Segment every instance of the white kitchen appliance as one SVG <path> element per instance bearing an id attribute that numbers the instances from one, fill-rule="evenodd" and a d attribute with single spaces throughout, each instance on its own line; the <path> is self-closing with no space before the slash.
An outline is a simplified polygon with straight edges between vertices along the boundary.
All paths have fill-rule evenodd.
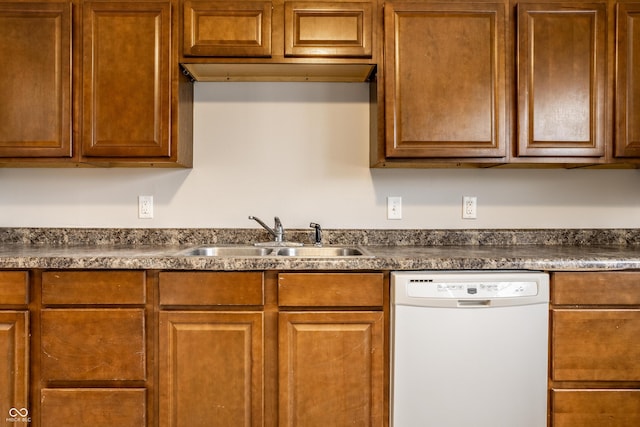
<path id="1" fill-rule="evenodd" d="M 547 421 L 548 334 L 549 279 L 547 274 L 538 272 L 474 271 L 443 272 L 437 271 L 392 272 L 391 403 L 390 426 L 395 427 L 546 427 Z"/>

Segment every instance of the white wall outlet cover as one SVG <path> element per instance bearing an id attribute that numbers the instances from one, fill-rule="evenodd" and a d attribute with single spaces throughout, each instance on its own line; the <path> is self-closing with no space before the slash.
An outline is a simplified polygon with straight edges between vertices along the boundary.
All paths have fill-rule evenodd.
<path id="1" fill-rule="evenodd" d="M 387 219 L 394 220 L 402 219 L 402 198 L 398 196 L 388 196 L 387 199 Z"/>
<path id="2" fill-rule="evenodd" d="M 147 196 L 140 195 L 138 198 L 138 217 L 141 219 L 152 219 L 154 214 L 153 203 L 153 196 Z"/>
<path id="3" fill-rule="evenodd" d="M 462 211 L 462 219 L 477 219 L 477 197 L 473 196 L 463 196 Z"/>

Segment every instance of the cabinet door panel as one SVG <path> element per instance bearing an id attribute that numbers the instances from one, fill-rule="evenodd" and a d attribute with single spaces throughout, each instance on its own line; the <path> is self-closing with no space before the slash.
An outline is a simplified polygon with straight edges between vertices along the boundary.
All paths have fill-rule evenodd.
<path id="1" fill-rule="evenodd" d="M 602 306 L 607 305 L 612 306 L 635 305 L 640 306 L 640 273 L 631 271 L 611 271 L 607 272 L 556 272 L 552 274 L 551 300 L 554 305 L 575 305 Z"/>
<path id="2" fill-rule="evenodd" d="M 272 2 L 266 1 L 186 1 L 184 5 L 184 44 L 183 48 L 185 56 L 240 57 L 267 57 L 271 55 L 271 24 Z"/>
<path id="3" fill-rule="evenodd" d="M 26 306 L 28 303 L 28 281 L 29 273 L 25 271 L 2 271 L 0 274 L 0 305 L 17 305 Z"/>
<path id="4" fill-rule="evenodd" d="M 146 389 L 91 388 L 87 389 L 42 389 L 41 394 L 41 416 L 40 423 L 41 427 L 75 427 L 80 426 L 103 427 L 146 427 Z"/>
<path id="5" fill-rule="evenodd" d="M 118 3 L 90 2 L 84 4 L 83 50 L 84 54 L 83 67 L 83 155 L 109 157 L 170 157 L 170 71 L 169 67 L 170 7 L 169 3 L 137 2 Z"/>
<path id="6" fill-rule="evenodd" d="M 604 156 L 606 68 L 605 46 L 606 38 L 606 7 L 605 3 L 587 4 L 518 4 L 518 50 L 517 54 L 518 74 L 518 156 Z"/>
<path id="7" fill-rule="evenodd" d="M 42 379 L 47 381 L 144 381 L 146 377 L 145 325 L 143 309 L 44 309 L 41 315 Z"/>
<path id="8" fill-rule="evenodd" d="M 160 312 L 160 427 L 190 427 L 195 426 L 218 427 L 258 427 L 263 425 L 264 400 L 263 333 L 263 314 L 259 312 L 247 313 L 211 312 Z"/>
<path id="9" fill-rule="evenodd" d="M 372 57 L 372 18 L 373 8 L 371 3 L 309 2 L 285 2 L 285 56 L 348 57 Z"/>
<path id="10" fill-rule="evenodd" d="M 640 425 L 640 390 L 552 390 L 551 396 L 552 414 L 552 427 L 601 427 L 605 426 L 626 427 L 635 427 Z"/>
<path id="11" fill-rule="evenodd" d="M 71 116 L 71 3 L 0 3 L 0 61 L 2 68 L 0 75 L 0 157 L 71 157 Z"/>
<path id="12" fill-rule="evenodd" d="M 259 272 L 160 272 L 159 277 L 159 300 L 161 306 L 189 306 L 193 307 L 231 305 L 264 305 L 264 294 L 263 273 Z"/>
<path id="13" fill-rule="evenodd" d="M 0 311 L 0 356 L 0 402 L 0 413 L 3 419 L 11 415 L 10 408 L 16 408 L 22 410 L 22 408 L 29 408 L 28 392 L 29 350 L 28 313 L 24 311 Z"/>
<path id="14" fill-rule="evenodd" d="M 146 303 L 145 271 L 49 271 L 42 273 L 42 304 L 46 306 L 65 305 L 142 305 Z"/>
<path id="15" fill-rule="evenodd" d="M 387 157 L 505 157 L 505 26 L 504 5 L 471 3 L 454 4 L 388 3 L 385 7 L 385 29 L 386 153 Z"/>
<path id="16" fill-rule="evenodd" d="M 552 332 L 552 379 L 556 381 L 640 381 L 640 314 L 640 310 L 557 310 L 553 311 Z"/>
<path id="17" fill-rule="evenodd" d="M 300 426 L 310 427 L 341 426 L 365 426 L 370 427 L 383 425 L 383 394 L 384 384 L 383 339 L 383 314 L 379 312 L 338 312 L 310 313 L 280 312 L 279 317 L 279 401 L 280 425 L 289 427 Z"/>
<path id="18" fill-rule="evenodd" d="M 616 128 L 615 155 L 619 157 L 640 157 L 640 12 L 640 3 L 618 3 L 617 8 L 617 46 L 616 107 Z"/>
<path id="19" fill-rule="evenodd" d="M 278 277 L 278 303 L 280 307 L 345 307 L 349 306 L 356 307 L 382 307 L 384 299 L 383 274 L 379 273 L 281 273 Z"/>

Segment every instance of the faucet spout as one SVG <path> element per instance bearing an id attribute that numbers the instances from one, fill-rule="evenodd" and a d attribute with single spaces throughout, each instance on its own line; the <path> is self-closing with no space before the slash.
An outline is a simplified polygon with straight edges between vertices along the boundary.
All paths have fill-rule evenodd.
<path id="1" fill-rule="evenodd" d="M 268 232 L 274 237 L 274 242 L 282 242 L 284 234 L 284 229 L 280 220 L 277 216 L 274 218 L 275 222 L 274 229 L 265 224 L 260 218 L 253 216 L 249 216 L 248 219 L 253 220 L 257 222 Z"/>

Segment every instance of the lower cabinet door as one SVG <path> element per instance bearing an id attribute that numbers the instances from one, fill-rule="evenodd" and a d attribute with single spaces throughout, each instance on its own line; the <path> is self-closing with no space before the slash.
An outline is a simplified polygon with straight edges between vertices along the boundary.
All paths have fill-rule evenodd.
<path id="1" fill-rule="evenodd" d="M 640 425 L 640 390 L 636 389 L 620 390 L 552 390 L 551 396 L 552 414 L 552 427 L 602 427 L 606 426 L 625 427 L 636 427 Z"/>
<path id="2" fill-rule="evenodd" d="M 383 394 L 384 382 L 383 335 L 383 312 L 280 312 L 279 320 L 279 426 L 294 427 L 361 426 L 383 426 Z"/>
<path id="3" fill-rule="evenodd" d="M 145 314 L 143 309 L 43 309 L 41 315 L 41 373 L 43 381 L 146 381 L 146 353 Z"/>
<path id="4" fill-rule="evenodd" d="M 22 422 L 22 419 L 30 416 L 28 401 L 28 358 L 29 352 L 28 311 L 0 311 L 0 425 L 5 425 L 2 420 L 7 418 L 7 425 Z"/>
<path id="5" fill-rule="evenodd" d="M 160 354 L 160 376 L 159 427 L 165 427 L 262 427 L 264 409 L 263 312 L 161 312 L 159 348 Z"/>
<path id="6" fill-rule="evenodd" d="M 93 427 L 146 427 L 146 390 L 142 388 L 129 389 L 115 388 L 89 388 L 49 389 L 45 388 L 41 392 L 41 414 L 40 427 L 76 427 L 80 426 Z"/>

